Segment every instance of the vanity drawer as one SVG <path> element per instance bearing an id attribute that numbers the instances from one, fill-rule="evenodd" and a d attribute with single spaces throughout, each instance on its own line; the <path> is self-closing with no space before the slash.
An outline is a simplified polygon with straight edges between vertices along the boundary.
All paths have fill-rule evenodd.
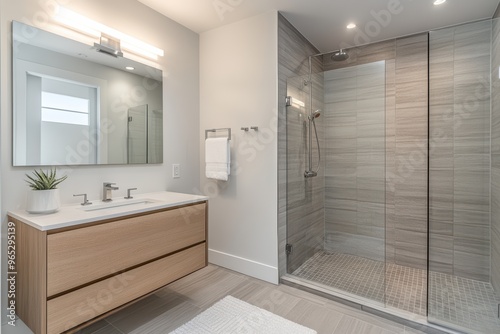
<path id="1" fill-rule="evenodd" d="M 52 299 L 47 302 L 47 333 L 59 333 L 81 324 L 162 287 L 173 281 L 204 267 L 206 263 L 206 245 L 203 243 L 180 252 L 144 265 L 121 274 L 93 284 Z"/>
<path id="2" fill-rule="evenodd" d="M 206 203 L 194 205 L 116 221 L 47 235 L 47 297 L 52 296 L 114 274 L 195 244 L 204 241 L 206 237 Z"/>

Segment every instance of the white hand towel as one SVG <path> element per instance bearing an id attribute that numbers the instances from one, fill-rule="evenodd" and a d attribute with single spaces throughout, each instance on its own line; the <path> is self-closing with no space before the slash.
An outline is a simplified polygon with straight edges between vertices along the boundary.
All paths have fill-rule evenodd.
<path id="1" fill-rule="evenodd" d="M 228 138 L 207 138 L 205 144 L 206 175 L 207 179 L 208 178 L 219 180 L 227 181 L 230 174 L 230 142 Z"/>

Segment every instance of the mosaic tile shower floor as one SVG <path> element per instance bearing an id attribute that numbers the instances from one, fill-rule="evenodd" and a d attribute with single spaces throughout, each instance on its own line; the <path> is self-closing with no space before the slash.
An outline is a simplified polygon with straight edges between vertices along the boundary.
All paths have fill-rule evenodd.
<path id="1" fill-rule="evenodd" d="M 423 270 L 392 264 L 385 265 L 381 262 L 345 254 L 319 251 L 294 272 L 294 276 L 311 281 L 379 302 L 384 303 L 384 284 L 386 283 L 386 292 L 385 301 L 388 306 L 426 317 L 427 279 L 427 272 Z M 499 299 L 495 294 L 490 284 L 433 272 L 430 277 L 431 291 L 429 304 L 431 315 L 440 320 L 468 328 L 485 330 L 485 333 L 500 332 L 500 321 L 496 316 Z M 387 274 L 384 276 L 384 266 Z"/>
<path id="2" fill-rule="evenodd" d="M 495 293 L 490 283 L 484 282 L 453 276 L 446 274 L 431 272 L 430 277 L 429 316 L 444 321 L 464 327 L 478 330 L 485 333 L 500 333 L 500 320 L 497 316 L 498 306 L 500 299 Z"/>

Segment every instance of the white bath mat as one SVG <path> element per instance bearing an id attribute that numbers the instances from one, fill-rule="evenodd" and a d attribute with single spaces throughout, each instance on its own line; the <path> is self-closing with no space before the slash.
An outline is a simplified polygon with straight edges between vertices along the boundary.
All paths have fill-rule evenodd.
<path id="1" fill-rule="evenodd" d="M 316 334 L 316 331 L 305 327 L 283 318 L 272 313 L 242 301 L 231 296 L 227 296 L 193 319 L 175 330 L 170 334 L 232 334 L 236 333 L 241 334 L 265 334 Z"/>

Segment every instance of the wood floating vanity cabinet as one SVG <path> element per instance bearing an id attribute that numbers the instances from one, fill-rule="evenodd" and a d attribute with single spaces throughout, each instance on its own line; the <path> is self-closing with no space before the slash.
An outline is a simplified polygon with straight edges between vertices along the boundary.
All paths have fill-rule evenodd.
<path id="1" fill-rule="evenodd" d="M 197 203 L 93 222 L 73 226 L 42 231 L 9 215 L 9 221 L 16 223 L 17 256 L 17 293 L 16 298 L 17 314 L 36 334 L 72 332 L 104 317 L 207 265 L 207 201 Z"/>

